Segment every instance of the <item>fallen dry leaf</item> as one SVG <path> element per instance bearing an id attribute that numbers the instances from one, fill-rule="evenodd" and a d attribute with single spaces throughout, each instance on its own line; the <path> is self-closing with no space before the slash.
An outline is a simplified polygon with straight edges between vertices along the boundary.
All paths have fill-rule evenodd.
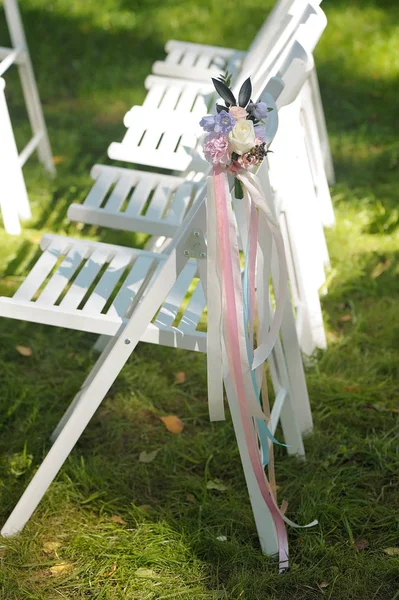
<path id="1" fill-rule="evenodd" d="M 126 521 L 119 515 L 114 515 L 110 518 L 112 522 L 117 523 L 123 525 L 127 524 L 126 523 Z"/>
<path id="2" fill-rule="evenodd" d="M 142 451 L 139 456 L 139 462 L 144 463 L 151 463 L 156 457 L 159 451 L 159 449 L 150 452 Z"/>
<path id="3" fill-rule="evenodd" d="M 216 479 L 214 480 L 210 480 L 207 482 L 207 486 L 206 486 L 208 490 L 215 490 L 220 491 L 222 492 L 227 490 L 227 486 L 223 484 L 220 480 Z"/>
<path id="4" fill-rule="evenodd" d="M 378 263 L 374 268 L 371 274 L 371 278 L 375 279 L 376 278 L 378 277 L 383 273 L 391 267 L 392 262 L 389 258 L 383 262 Z"/>
<path id="5" fill-rule="evenodd" d="M 63 562 L 65 563 L 60 563 L 52 566 L 50 569 L 51 574 L 55 576 L 64 575 L 65 575 L 69 573 L 73 570 L 73 565 L 70 563 Z"/>
<path id="6" fill-rule="evenodd" d="M 174 415 L 167 415 L 169 416 L 162 417 L 160 418 L 162 422 L 163 422 L 167 429 L 169 431 L 174 434 L 179 434 L 183 430 L 184 426 L 183 422 L 176 416 Z"/>
<path id="7" fill-rule="evenodd" d="M 340 323 L 344 323 L 352 321 L 352 317 L 351 314 L 347 313 L 347 314 L 341 316 L 338 320 Z"/>
<path id="8" fill-rule="evenodd" d="M 186 381 L 186 377 L 185 372 L 181 371 L 180 371 L 176 373 L 175 379 L 175 383 L 180 384 L 184 383 Z"/>
<path id="9" fill-rule="evenodd" d="M 153 570 L 145 568 L 140 568 L 135 571 L 134 575 L 141 578 L 152 578 L 157 577 L 157 575 Z"/>
<path id="10" fill-rule="evenodd" d="M 4 558 L 4 557 L 6 554 L 6 548 L 0 548 L 0 559 Z"/>
<path id="11" fill-rule="evenodd" d="M 43 543 L 43 550 L 46 554 L 50 554 L 57 551 L 61 546 L 61 543 L 56 541 L 46 541 L 44 542 Z"/>
<path id="12" fill-rule="evenodd" d="M 318 587 L 321 589 L 324 589 L 328 587 L 329 583 L 324 581 L 319 584 L 318 583 Z"/>
<path id="13" fill-rule="evenodd" d="M 385 553 L 390 556 L 399 556 L 399 547 L 389 547 L 384 549 L 384 553 Z"/>
<path id="14" fill-rule="evenodd" d="M 189 502 L 196 503 L 197 501 L 194 495 L 190 493 L 186 495 L 186 498 Z"/>
<path id="15" fill-rule="evenodd" d="M 104 576 L 108 577 L 112 575 L 115 572 L 117 568 L 117 564 L 115 562 L 109 572 L 105 573 Z"/>
<path id="16" fill-rule="evenodd" d="M 16 348 L 16 349 L 20 355 L 27 357 L 31 356 L 32 354 L 32 349 L 28 346 L 21 345 L 17 345 Z"/>
<path id="17" fill-rule="evenodd" d="M 363 550 L 369 546 L 369 542 L 366 540 L 357 540 L 356 542 L 355 540 L 354 546 L 358 551 L 362 551 Z"/>
<path id="18" fill-rule="evenodd" d="M 351 385 L 344 387 L 344 389 L 345 391 L 357 393 L 360 392 L 360 388 L 356 387 L 352 385 Z"/>
<path id="19" fill-rule="evenodd" d="M 55 165 L 60 164 L 66 160 L 66 158 L 65 156 L 57 155 L 58 156 L 53 156 L 53 162 Z"/>

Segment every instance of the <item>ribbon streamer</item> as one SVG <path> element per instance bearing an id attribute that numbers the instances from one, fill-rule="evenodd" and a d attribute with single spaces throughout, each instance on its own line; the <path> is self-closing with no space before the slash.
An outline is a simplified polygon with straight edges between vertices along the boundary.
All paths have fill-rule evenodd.
<path id="1" fill-rule="evenodd" d="M 208 179 L 208 283 L 207 288 L 208 322 L 207 348 L 208 352 L 208 388 L 211 420 L 224 419 L 222 374 L 230 376 L 239 408 L 243 430 L 252 468 L 263 499 L 274 521 L 278 540 L 280 571 L 288 567 L 288 541 L 285 523 L 298 527 L 295 523 L 286 518 L 278 507 L 264 472 L 264 465 L 268 459 L 268 439 L 278 443 L 266 425 L 266 416 L 263 412 L 259 397 L 260 387 L 257 383 L 255 369 L 263 365 L 277 341 L 281 324 L 287 289 L 287 271 L 282 237 L 278 226 L 268 206 L 259 182 L 253 174 L 240 169 L 236 175 L 243 184 L 244 199 L 249 209 L 249 232 L 243 283 L 241 271 L 236 222 L 230 199 L 230 192 L 226 171 L 220 166 L 214 166 L 213 177 Z M 256 256 L 258 244 L 264 258 L 270 257 L 270 243 L 267 236 L 258 236 L 258 228 L 268 227 L 274 240 L 279 264 L 279 277 L 276 295 L 276 307 L 269 330 L 264 335 L 260 345 L 253 353 L 255 297 Z M 263 458 L 263 465 L 259 449 L 257 431 L 260 435 Z M 267 264 L 265 273 L 271 272 Z"/>

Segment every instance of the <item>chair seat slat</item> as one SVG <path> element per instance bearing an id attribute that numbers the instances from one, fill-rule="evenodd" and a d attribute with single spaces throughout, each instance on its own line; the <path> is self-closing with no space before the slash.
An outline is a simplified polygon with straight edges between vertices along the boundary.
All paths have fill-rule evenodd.
<path id="1" fill-rule="evenodd" d="M 120 209 L 127 197 L 132 188 L 137 180 L 137 176 L 131 174 L 127 173 L 121 176 L 118 181 L 110 197 L 106 203 L 104 207 L 105 211 L 110 212 L 116 212 Z"/>
<path id="2" fill-rule="evenodd" d="M 166 88 L 166 84 L 157 83 L 153 83 L 150 88 L 142 105 L 148 108 L 158 108 L 163 97 L 165 93 Z"/>
<path id="3" fill-rule="evenodd" d="M 142 286 L 145 282 L 149 272 L 154 262 L 154 258 L 148 257 L 138 257 L 133 266 L 107 313 L 107 315 L 114 317 L 125 317 L 127 309 L 131 304 Z"/>
<path id="4" fill-rule="evenodd" d="M 184 54 L 182 59 L 179 63 L 184 67 L 193 67 L 195 63 L 198 56 L 198 51 L 191 49 L 187 49 Z"/>
<path id="5" fill-rule="evenodd" d="M 85 201 L 85 205 L 97 208 L 101 205 L 110 187 L 115 180 L 113 173 L 109 171 L 103 171 L 96 180 L 95 185 L 91 189 Z"/>
<path id="6" fill-rule="evenodd" d="M 186 182 L 177 188 L 177 189 L 174 197 L 165 219 L 166 222 L 181 223 L 183 219 L 191 199 L 192 195 L 193 188 L 193 184 Z"/>
<path id="7" fill-rule="evenodd" d="M 145 217 L 149 219 L 161 219 L 165 211 L 171 192 L 170 188 L 161 184 L 162 185 L 158 185 L 152 198 L 149 206 L 146 212 Z"/>
<path id="8" fill-rule="evenodd" d="M 59 248 L 50 246 L 47 250 L 45 250 L 30 272 L 28 276 L 18 289 L 14 295 L 14 299 L 17 300 L 29 301 L 40 287 L 57 262 L 63 251 Z"/>
<path id="9" fill-rule="evenodd" d="M 72 247 L 65 256 L 62 262 L 54 274 L 50 279 L 40 294 L 36 302 L 39 306 L 51 305 L 55 303 L 64 290 L 75 273 L 84 258 L 86 258 L 88 251 L 85 251 L 78 247 Z"/>
<path id="10" fill-rule="evenodd" d="M 154 186 L 154 181 L 146 178 L 142 178 L 138 183 L 130 199 L 127 207 L 125 213 L 128 216 L 135 216 L 140 214 L 147 201 L 150 194 Z"/>
<path id="11" fill-rule="evenodd" d="M 59 305 L 66 310 L 76 309 L 88 291 L 95 278 L 103 267 L 109 257 L 110 253 L 109 251 L 99 250 L 95 250 L 89 258 L 71 286 L 66 295 Z"/>
<path id="12" fill-rule="evenodd" d="M 196 261 L 189 261 L 184 268 L 177 279 L 176 283 L 168 295 L 159 312 L 154 323 L 164 326 L 171 326 L 177 315 L 182 302 L 186 295 L 191 282 L 197 270 L 197 265 Z"/>
<path id="13" fill-rule="evenodd" d="M 108 267 L 85 304 L 82 309 L 82 313 L 89 315 L 101 313 L 101 312 L 129 264 L 132 262 L 132 257 L 127 254 L 117 254 L 111 261 Z"/>
<path id="14" fill-rule="evenodd" d="M 178 329 L 184 333 L 191 333 L 195 331 L 205 308 L 206 302 L 204 291 L 200 280 L 199 280 L 191 298 L 179 324 Z"/>

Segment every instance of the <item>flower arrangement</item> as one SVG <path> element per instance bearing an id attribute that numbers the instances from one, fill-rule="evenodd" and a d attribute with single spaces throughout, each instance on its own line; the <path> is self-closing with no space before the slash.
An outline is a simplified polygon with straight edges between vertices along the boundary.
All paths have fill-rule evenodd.
<path id="1" fill-rule="evenodd" d="M 213 165 L 221 165 L 231 172 L 236 174 L 239 168 L 248 169 L 253 166 L 260 164 L 268 152 L 265 141 L 266 131 L 264 124 L 269 112 L 274 109 L 268 107 L 263 101 L 254 102 L 251 100 L 252 88 L 250 77 L 243 83 L 238 95 L 238 103 L 230 88 L 231 82 L 231 76 L 227 74 L 216 79 L 212 78 L 214 86 L 219 95 L 224 101 L 225 105 L 216 104 L 217 114 L 207 115 L 201 119 L 200 124 L 207 134 L 203 146 L 205 159 Z M 235 198 L 243 198 L 243 191 L 241 182 L 235 177 Z"/>

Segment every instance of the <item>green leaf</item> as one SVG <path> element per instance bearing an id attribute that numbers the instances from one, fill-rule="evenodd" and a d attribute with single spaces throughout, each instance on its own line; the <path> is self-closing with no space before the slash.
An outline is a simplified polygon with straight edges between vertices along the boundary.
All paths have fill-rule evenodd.
<path id="1" fill-rule="evenodd" d="M 220 75 L 217 79 L 223 83 L 228 87 L 230 88 L 231 86 L 232 75 L 230 74 L 226 71 L 224 74 Z"/>
<path id="2" fill-rule="evenodd" d="M 224 110 L 224 111 L 229 112 L 229 108 L 225 106 L 216 104 L 216 109 L 218 114 Z"/>
<path id="3" fill-rule="evenodd" d="M 214 78 L 212 78 L 213 83 L 216 90 L 221 97 L 226 103 L 226 106 L 234 105 L 235 107 L 236 103 L 236 100 L 231 90 L 222 82 Z"/>
<path id="4" fill-rule="evenodd" d="M 236 199 L 243 199 L 244 195 L 241 181 L 236 178 L 235 177 L 235 181 L 234 194 Z"/>
<path id="5" fill-rule="evenodd" d="M 239 92 L 238 100 L 239 106 L 245 108 L 249 102 L 252 91 L 252 85 L 250 79 L 251 78 L 247 78 L 242 85 Z"/>

